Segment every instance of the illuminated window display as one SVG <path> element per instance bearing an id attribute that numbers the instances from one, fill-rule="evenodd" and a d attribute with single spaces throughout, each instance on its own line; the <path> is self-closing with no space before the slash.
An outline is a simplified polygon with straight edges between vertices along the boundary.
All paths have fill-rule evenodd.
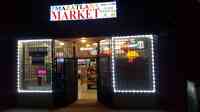
<path id="1" fill-rule="evenodd" d="M 137 93 L 155 93 L 156 91 L 155 82 L 154 59 L 153 40 L 153 36 L 151 35 L 143 35 L 145 36 L 140 35 L 142 36 L 137 36 L 117 37 L 113 37 L 112 40 L 112 74 L 113 80 L 112 78 L 114 92 L 118 93 L 122 92 Z"/>
<path id="2" fill-rule="evenodd" d="M 53 42 L 49 39 L 44 40 L 38 39 L 40 40 L 18 40 L 18 54 L 17 58 L 18 64 L 18 72 L 17 89 L 19 93 L 28 92 L 52 92 L 52 85 L 51 87 L 52 81 L 52 49 L 51 42 Z"/>
<path id="3" fill-rule="evenodd" d="M 111 61 L 112 79 L 112 85 L 114 93 L 121 93 L 125 92 L 132 93 L 156 93 L 156 86 L 154 56 L 154 52 L 153 35 L 140 35 L 138 36 L 112 37 L 112 39 L 105 39 L 99 40 L 100 47 L 99 56 L 106 57 L 111 57 Z M 81 39 L 75 44 L 75 40 L 71 40 L 62 41 L 54 40 L 54 46 L 52 46 L 52 39 L 40 39 L 36 40 L 18 40 L 18 47 L 17 62 L 18 66 L 17 71 L 17 89 L 19 93 L 28 92 L 43 92 L 45 93 L 52 92 L 52 60 L 53 62 L 52 54 L 54 58 L 73 58 L 75 51 L 75 56 L 80 58 L 95 58 L 97 55 L 97 43 L 90 41 L 86 39 Z M 54 47 L 54 55 L 53 53 L 53 49 Z"/>

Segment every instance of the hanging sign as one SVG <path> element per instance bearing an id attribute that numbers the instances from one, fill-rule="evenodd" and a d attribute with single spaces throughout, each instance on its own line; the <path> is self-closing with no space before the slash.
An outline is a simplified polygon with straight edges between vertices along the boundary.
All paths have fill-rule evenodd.
<path id="1" fill-rule="evenodd" d="M 145 49 L 144 48 L 144 41 L 141 41 L 131 40 L 129 43 L 128 47 L 131 48 Z"/>
<path id="2" fill-rule="evenodd" d="M 113 2 L 109 2 L 95 3 L 81 4 L 63 5 L 55 5 L 50 7 L 50 21 L 59 21 L 76 20 L 80 20 L 95 19 L 112 18 L 116 18 L 117 14 L 116 9 L 116 3 L 115 1 Z"/>

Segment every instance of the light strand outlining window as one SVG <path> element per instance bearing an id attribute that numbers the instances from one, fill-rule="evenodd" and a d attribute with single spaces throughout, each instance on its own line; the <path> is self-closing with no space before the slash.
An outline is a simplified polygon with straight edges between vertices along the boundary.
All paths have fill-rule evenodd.
<path id="1" fill-rule="evenodd" d="M 17 92 L 20 93 L 48 93 L 52 92 L 52 40 L 50 39 L 38 39 L 36 40 L 18 40 L 17 53 Z"/>
<path id="2" fill-rule="evenodd" d="M 152 35 L 137 35 L 139 36 L 134 36 L 114 37 L 112 39 L 112 79 L 113 91 L 116 93 L 155 93 L 156 91 L 155 76 L 154 54 L 153 37 Z"/>

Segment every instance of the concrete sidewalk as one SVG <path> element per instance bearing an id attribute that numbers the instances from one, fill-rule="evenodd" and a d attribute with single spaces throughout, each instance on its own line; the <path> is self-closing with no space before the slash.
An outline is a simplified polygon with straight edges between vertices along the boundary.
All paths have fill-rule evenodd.
<path id="1" fill-rule="evenodd" d="M 4 112 L 166 112 L 168 111 L 158 110 L 116 110 L 108 108 L 103 105 L 99 103 L 94 100 L 79 100 L 74 103 L 66 107 L 53 110 L 47 109 L 11 109 L 3 111 Z"/>

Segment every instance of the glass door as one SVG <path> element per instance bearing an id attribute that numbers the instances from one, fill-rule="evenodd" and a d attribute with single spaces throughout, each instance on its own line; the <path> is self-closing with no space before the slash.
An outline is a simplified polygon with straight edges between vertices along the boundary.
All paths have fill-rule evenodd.
<path id="1" fill-rule="evenodd" d="M 55 106 L 56 105 L 63 106 L 67 104 L 73 103 L 77 98 L 77 60 L 75 57 L 75 49 L 73 45 L 73 43 L 62 41 L 55 40 L 54 43 L 54 70 L 53 85 L 54 95 L 53 93 L 54 99 Z"/>

